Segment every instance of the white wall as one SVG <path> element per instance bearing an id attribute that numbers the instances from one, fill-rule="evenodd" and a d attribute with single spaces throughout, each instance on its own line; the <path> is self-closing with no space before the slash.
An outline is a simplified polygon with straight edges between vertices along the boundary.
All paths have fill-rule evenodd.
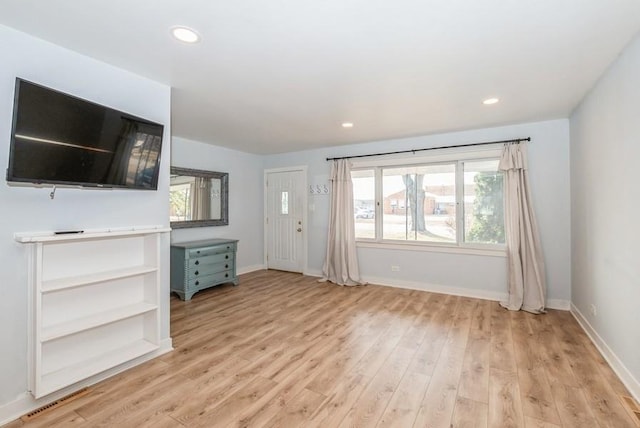
<path id="1" fill-rule="evenodd" d="M 176 229 L 171 232 L 171 242 L 181 242 L 214 238 L 231 238 L 239 240 L 237 267 L 239 274 L 264 267 L 263 266 L 263 157 L 199 142 L 174 137 L 172 142 L 171 165 L 179 167 L 224 172 L 229 173 L 229 225 L 203 228 Z"/>
<path id="2" fill-rule="evenodd" d="M 532 142 L 529 147 L 531 187 L 541 232 L 544 255 L 547 267 L 548 297 L 555 306 L 569 305 L 570 290 L 569 127 L 568 120 L 559 120 L 395 140 L 382 141 L 269 156 L 265 157 L 265 168 L 308 165 L 308 184 L 326 184 L 329 173 L 329 164 L 324 158 L 330 157 L 422 148 L 524 137 L 532 137 Z M 368 248 L 359 248 L 358 253 L 362 276 L 372 282 L 401 285 L 411 287 L 458 291 L 463 294 L 496 298 L 503 296 L 506 291 L 506 258 L 502 257 Z M 308 268 L 310 273 L 320 274 L 324 258 L 329 202 L 329 196 L 309 196 L 309 231 Z M 391 264 L 400 266 L 400 272 L 390 272 Z"/>
<path id="3" fill-rule="evenodd" d="M 640 301 L 640 216 L 640 78 L 640 35 L 638 35 L 602 77 L 571 117 L 572 257 L 572 302 L 603 350 L 615 355 L 610 362 L 617 367 L 619 374 L 636 395 L 640 397 Z M 596 316 L 590 313 L 590 304 L 596 305 Z"/>
<path id="4" fill-rule="evenodd" d="M 27 388 L 27 306 L 26 247 L 13 241 L 14 232 L 132 226 L 137 225 L 168 225 L 168 191 L 170 140 L 170 88 L 0 25 L 0 56 L 2 63 L 0 70 L 0 167 L 5 169 L 8 162 L 15 80 L 17 76 L 166 125 L 165 130 L 159 186 L 158 191 L 57 189 L 55 200 L 49 198 L 50 188 L 16 187 L 8 186 L 4 177 L 0 183 L 0 204 L 2 211 L 0 224 L 0 407 L 23 396 Z M 163 272 L 162 295 L 167 296 L 162 302 L 162 338 L 168 338 L 168 255 L 168 239 L 161 255 L 163 264 L 167 267 Z"/>

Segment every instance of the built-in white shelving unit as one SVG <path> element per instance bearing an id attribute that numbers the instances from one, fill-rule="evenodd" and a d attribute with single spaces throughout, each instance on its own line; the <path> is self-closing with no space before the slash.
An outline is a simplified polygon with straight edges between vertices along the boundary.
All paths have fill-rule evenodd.
<path id="1" fill-rule="evenodd" d="M 29 366 L 30 390 L 37 399 L 46 395 L 158 349 L 160 342 L 160 315 L 159 310 L 161 233 L 168 232 L 168 228 L 153 227 L 122 230 L 104 230 L 65 234 L 43 233 L 16 233 L 15 240 L 30 246 L 29 287 L 30 301 Z"/>

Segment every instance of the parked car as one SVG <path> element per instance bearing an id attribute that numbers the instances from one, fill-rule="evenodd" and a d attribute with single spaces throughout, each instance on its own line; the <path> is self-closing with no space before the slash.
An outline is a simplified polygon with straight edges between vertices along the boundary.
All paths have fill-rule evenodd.
<path id="1" fill-rule="evenodd" d="M 371 219 L 374 218 L 375 212 L 374 214 L 374 210 L 366 208 L 358 208 L 355 214 L 355 218 Z"/>

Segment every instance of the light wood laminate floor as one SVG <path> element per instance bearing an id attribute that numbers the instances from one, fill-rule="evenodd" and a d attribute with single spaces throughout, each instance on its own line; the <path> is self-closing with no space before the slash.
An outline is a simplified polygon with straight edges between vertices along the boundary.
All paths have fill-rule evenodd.
<path id="1" fill-rule="evenodd" d="M 376 427 L 635 427 L 618 397 L 629 394 L 568 312 L 554 311 L 539 316 L 502 310 L 496 302 L 371 285 L 345 288 L 300 275 L 275 271 L 260 271 L 241 276 L 240 286 L 224 285 L 196 294 L 190 303 L 171 298 L 171 330 L 175 351 L 93 386 L 90 393 L 28 423 L 12 422 L 9 427 L 113 426 L 118 427 Z"/>

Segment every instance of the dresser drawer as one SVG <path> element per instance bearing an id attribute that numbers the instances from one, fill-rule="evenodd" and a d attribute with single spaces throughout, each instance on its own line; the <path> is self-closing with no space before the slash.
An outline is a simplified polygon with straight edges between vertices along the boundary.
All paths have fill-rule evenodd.
<path id="1" fill-rule="evenodd" d="M 190 249 L 188 253 L 189 258 L 212 255 L 217 254 L 229 252 L 235 252 L 235 243 L 230 243 L 228 244 L 218 245 L 214 246 L 198 248 Z"/>
<path id="2" fill-rule="evenodd" d="M 188 269 L 187 276 L 189 279 L 194 278 L 201 277 L 212 274 L 221 272 L 232 269 L 234 263 L 230 262 L 223 263 L 207 264 L 202 265 L 192 268 Z"/>
<path id="3" fill-rule="evenodd" d="M 227 271 L 217 273 L 189 279 L 187 283 L 187 289 L 197 289 L 210 286 L 211 285 L 222 283 L 228 279 L 230 282 L 234 280 L 234 275 L 232 269 Z"/>
<path id="4" fill-rule="evenodd" d="M 231 253 L 224 253 L 199 257 L 188 260 L 188 268 L 192 269 L 200 267 L 204 265 L 223 263 L 228 262 L 232 262 L 234 258 L 234 253 L 230 252 Z"/>

